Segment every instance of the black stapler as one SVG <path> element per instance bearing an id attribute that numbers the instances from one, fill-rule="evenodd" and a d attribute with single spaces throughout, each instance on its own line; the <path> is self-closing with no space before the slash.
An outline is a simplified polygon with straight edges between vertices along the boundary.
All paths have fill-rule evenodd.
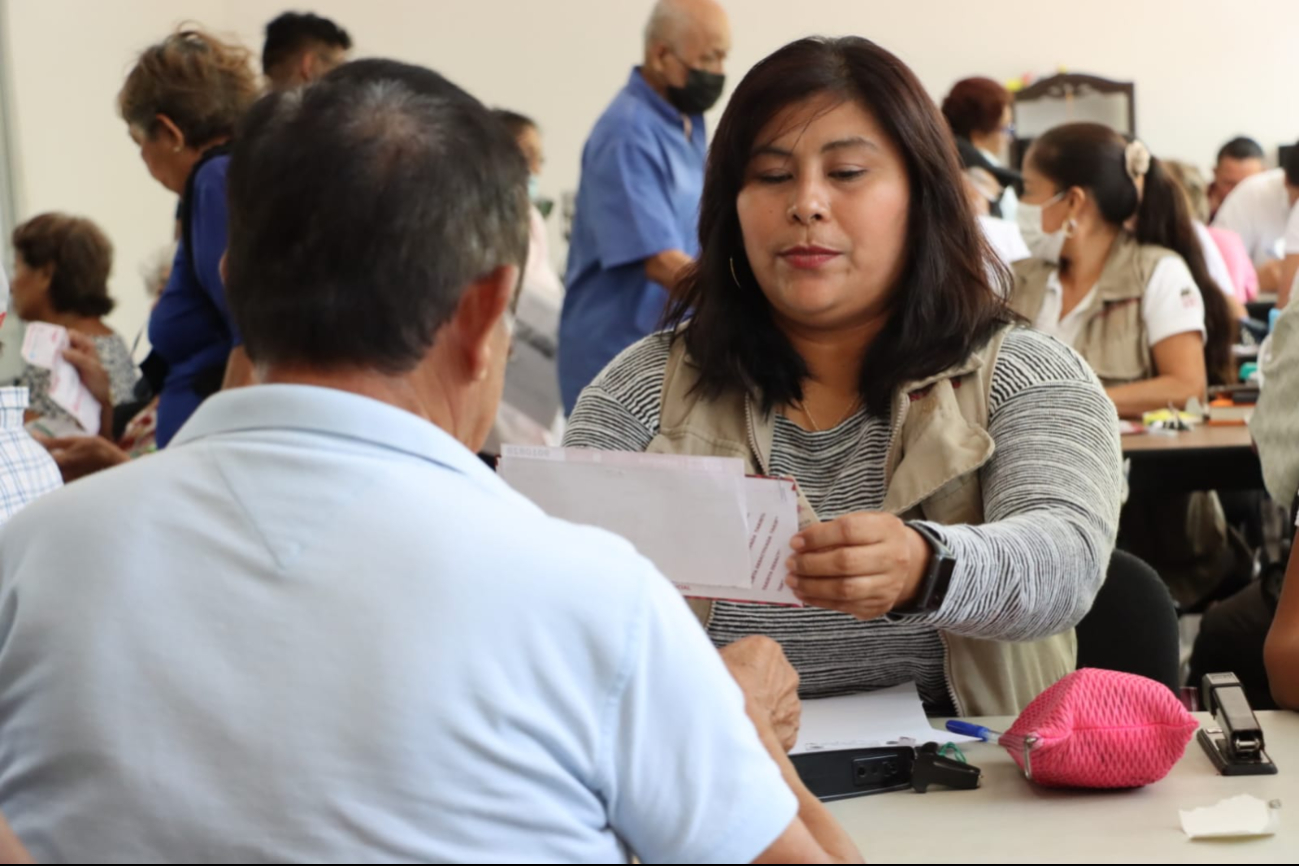
<path id="1" fill-rule="evenodd" d="M 1214 716 L 1212 727 L 1199 729 L 1198 741 L 1220 773 L 1225 776 L 1244 775 L 1265 775 L 1277 773 L 1277 768 L 1265 752 L 1263 732 L 1236 675 L 1231 673 L 1211 673 L 1204 676 L 1202 684 L 1203 708 Z"/>
<path id="2" fill-rule="evenodd" d="M 962 790 L 971 790 L 979 787 L 981 782 L 981 768 L 943 756 L 937 744 L 932 742 L 918 748 L 912 768 L 911 786 L 918 793 L 926 793 L 931 785 L 935 785 Z"/>

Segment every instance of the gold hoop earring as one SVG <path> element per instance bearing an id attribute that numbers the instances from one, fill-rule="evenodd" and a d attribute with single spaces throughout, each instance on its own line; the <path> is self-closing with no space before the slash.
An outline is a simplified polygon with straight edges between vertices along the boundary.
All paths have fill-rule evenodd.
<path id="1" fill-rule="evenodd" d="M 728 260 L 730 271 L 733 281 L 737 287 L 743 289 L 743 287 L 738 279 L 734 263 L 733 257 L 728 257 Z"/>

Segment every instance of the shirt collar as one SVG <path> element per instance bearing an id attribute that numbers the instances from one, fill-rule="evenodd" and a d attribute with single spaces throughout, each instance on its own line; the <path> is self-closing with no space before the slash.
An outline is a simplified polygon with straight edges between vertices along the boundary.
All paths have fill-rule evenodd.
<path id="1" fill-rule="evenodd" d="M 24 387 L 2 387 L 0 391 L 0 430 L 6 430 L 10 431 L 22 429 L 24 425 L 24 412 L 28 407 L 29 396 L 28 389 Z"/>
<path id="2" fill-rule="evenodd" d="M 220 392 L 203 402 L 174 438 L 169 448 L 181 447 L 208 437 L 257 430 L 296 430 L 358 440 L 443 466 L 484 483 L 502 484 L 498 477 L 472 452 L 439 427 L 411 413 L 380 401 L 336 389 L 303 385 L 274 384 L 253 386 Z"/>
<path id="3" fill-rule="evenodd" d="M 1062 294 L 1062 284 L 1060 280 L 1058 267 L 1054 267 L 1048 275 L 1045 287 L 1046 292 L 1050 294 Z"/>
<path id="4" fill-rule="evenodd" d="M 642 74 L 641 67 L 637 66 L 631 72 L 627 87 L 630 92 L 639 99 L 647 104 L 658 114 L 670 123 L 674 128 L 682 128 L 684 119 L 688 118 L 694 127 L 698 127 L 702 122 L 702 115 L 686 116 L 652 88 L 645 80 Z"/>

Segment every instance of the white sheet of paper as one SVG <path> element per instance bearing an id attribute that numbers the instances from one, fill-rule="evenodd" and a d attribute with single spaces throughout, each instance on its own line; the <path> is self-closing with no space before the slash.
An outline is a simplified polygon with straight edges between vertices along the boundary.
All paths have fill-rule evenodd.
<path id="1" fill-rule="evenodd" d="M 899 745 L 921 745 L 927 742 L 958 743 L 979 742 L 976 738 L 959 735 L 932 727 L 927 719 L 915 683 L 907 683 L 867 693 L 831 698 L 802 701 L 802 716 L 798 740 L 791 754 L 819 751 Z"/>
<path id="2" fill-rule="evenodd" d="M 49 398 L 73 417 L 89 435 L 99 434 L 102 409 L 101 404 L 84 385 L 76 368 L 63 358 L 63 352 L 71 343 L 65 327 L 35 322 L 28 324 L 21 352 L 24 359 L 32 365 L 50 370 Z"/>
<path id="3" fill-rule="evenodd" d="M 653 468 L 677 471 L 702 472 L 726 475 L 739 478 L 746 476 L 744 462 L 738 458 L 664 454 L 642 452 L 612 451 L 584 448 L 570 448 L 505 444 L 502 448 L 502 462 L 509 458 L 521 458 L 566 463 L 589 463 L 636 468 Z"/>
<path id="4" fill-rule="evenodd" d="M 500 466 L 501 476 L 553 516 L 606 528 L 630 539 L 686 596 L 801 606 L 785 582 L 785 563 L 792 552 L 789 542 L 799 528 L 798 490 L 794 480 L 746 477 L 744 462 L 735 458 L 505 445 Z M 721 500 L 702 500 L 691 490 L 701 476 L 730 479 L 738 494 L 723 507 Z M 652 499 L 644 500 L 644 492 L 626 488 L 630 480 L 645 481 L 644 472 L 677 476 L 676 480 L 655 479 Z M 741 553 L 731 540 L 737 516 L 744 527 L 744 548 Z M 618 503 L 633 502 L 633 513 L 624 515 L 593 503 Z M 573 466 L 599 466 L 631 473 L 582 471 L 574 475 Z M 550 468 L 527 467 L 519 469 L 526 462 L 551 464 Z M 715 480 L 704 486 L 716 488 L 721 482 Z M 595 481 L 599 487 L 583 487 Z M 692 540 L 703 535 L 697 546 Z"/>
<path id="5" fill-rule="evenodd" d="M 67 412 L 92 436 L 99 433 L 102 410 L 101 404 L 82 383 L 78 371 L 67 361 L 60 359 L 51 372 L 49 390 L 50 399 Z"/>
<path id="6" fill-rule="evenodd" d="M 519 447 L 505 450 L 498 469 L 502 478 L 553 517 L 606 529 L 627 539 L 668 578 L 678 584 L 695 584 L 706 578 L 709 585 L 734 589 L 747 588 L 752 584 L 748 550 L 749 533 L 745 516 L 743 464 L 739 475 L 724 471 L 694 471 L 667 467 L 668 455 L 611 456 L 614 452 Z"/>
<path id="7" fill-rule="evenodd" d="M 1274 835 L 1278 830 L 1280 801 L 1265 801 L 1248 794 L 1243 794 L 1225 799 L 1212 806 L 1179 811 L 1182 828 L 1190 839 L 1244 837 Z"/>
<path id="8" fill-rule="evenodd" d="M 685 596 L 736 601 L 772 603 L 796 606 L 802 605 L 785 582 L 787 571 L 785 564 L 793 552 L 789 542 L 798 530 L 798 499 L 796 483 L 790 479 L 750 477 L 744 479 L 745 504 L 749 536 L 750 583 L 742 588 L 719 587 L 708 583 L 698 584 L 675 583 Z"/>
<path id="9" fill-rule="evenodd" d="M 62 359 L 62 353 L 70 344 L 67 331 L 64 327 L 41 322 L 32 322 L 27 325 L 21 350 L 22 357 L 30 364 L 51 371 Z"/>

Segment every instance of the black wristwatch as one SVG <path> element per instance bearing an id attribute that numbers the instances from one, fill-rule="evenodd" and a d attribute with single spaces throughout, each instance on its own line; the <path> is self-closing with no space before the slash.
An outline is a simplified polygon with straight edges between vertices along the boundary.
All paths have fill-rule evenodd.
<path id="1" fill-rule="evenodd" d="M 915 614 L 932 612 L 940 607 L 946 596 L 956 564 L 956 557 L 937 534 L 923 524 L 908 521 L 905 525 L 917 532 L 929 545 L 931 552 L 929 566 L 913 605 L 905 609 L 895 608 L 893 612 L 899 614 Z"/>

